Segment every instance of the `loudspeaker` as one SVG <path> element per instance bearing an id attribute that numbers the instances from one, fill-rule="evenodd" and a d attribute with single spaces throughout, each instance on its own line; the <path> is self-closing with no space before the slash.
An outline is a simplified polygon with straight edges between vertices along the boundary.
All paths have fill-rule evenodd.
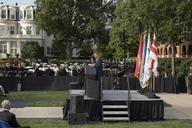
<path id="1" fill-rule="evenodd" d="M 100 99 L 99 98 L 100 93 L 99 92 L 100 90 L 99 85 L 99 81 L 87 79 L 86 90 L 86 94 L 87 96 L 96 100 Z"/>
<path id="2" fill-rule="evenodd" d="M 70 108 L 69 109 L 70 113 L 83 113 L 84 111 L 84 96 L 80 95 L 70 95 Z"/>
<path id="3" fill-rule="evenodd" d="M 86 113 L 71 113 L 69 112 L 68 116 L 68 120 L 69 124 L 82 124 L 86 123 Z"/>

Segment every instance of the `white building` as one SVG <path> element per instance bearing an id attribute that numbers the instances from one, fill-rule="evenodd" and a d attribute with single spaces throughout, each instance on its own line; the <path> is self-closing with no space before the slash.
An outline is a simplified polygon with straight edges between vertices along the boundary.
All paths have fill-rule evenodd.
<path id="1" fill-rule="evenodd" d="M 52 37 L 48 37 L 45 31 L 41 30 L 39 31 L 36 27 L 35 23 L 35 19 L 36 7 L 34 6 L 19 6 L 5 5 L 1 4 L 0 7 L 0 58 L 6 58 L 7 54 L 10 54 L 11 57 L 16 57 L 16 54 L 19 54 L 19 58 L 21 54 L 21 49 L 23 44 L 29 42 L 38 42 L 40 46 L 44 47 L 44 54 L 45 56 L 49 56 L 52 42 Z"/>

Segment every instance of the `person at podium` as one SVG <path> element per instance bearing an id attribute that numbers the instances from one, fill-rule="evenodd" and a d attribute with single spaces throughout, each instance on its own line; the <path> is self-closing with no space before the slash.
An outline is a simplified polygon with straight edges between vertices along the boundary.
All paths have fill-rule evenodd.
<path id="1" fill-rule="evenodd" d="M 98 80 L 99 81 L 102 75 L 103 71 L 102 60 L 99 53 L 100 52 L 96 52 L 94 53 L 95 61 L 96 75 L 96 80 Z"/>

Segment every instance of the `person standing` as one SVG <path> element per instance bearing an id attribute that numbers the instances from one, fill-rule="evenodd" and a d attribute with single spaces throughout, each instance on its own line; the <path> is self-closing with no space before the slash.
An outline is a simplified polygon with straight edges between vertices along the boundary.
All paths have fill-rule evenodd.
<path id="1" fill-rule="evenodd" d="M 102 75 L 103 71 L 102 61 L 100 55 L 98 53 L 94 53 L 95 59 L 96 57 L 95 61 L 96 75 L 96 80 L 98 80 L 99 81 Z"/>

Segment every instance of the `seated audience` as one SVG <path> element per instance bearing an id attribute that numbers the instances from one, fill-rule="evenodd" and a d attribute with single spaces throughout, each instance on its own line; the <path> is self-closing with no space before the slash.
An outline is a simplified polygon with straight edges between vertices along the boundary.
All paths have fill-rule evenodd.
<path id="1" fill-rule="evenodd" d="M 11 104 L 9 100 L 3 100 L 1 104 L 3 109 L 4 110 L 0 112 L 0 120 L 3 121 L 7 122 L 9 124 L 10 128 L 31 128 L 27 126 L 26 127 L 22 127 L 18 122 L 17 123 L 16 116 L 12 113 L 8 111 L 11 109 Z"/>

